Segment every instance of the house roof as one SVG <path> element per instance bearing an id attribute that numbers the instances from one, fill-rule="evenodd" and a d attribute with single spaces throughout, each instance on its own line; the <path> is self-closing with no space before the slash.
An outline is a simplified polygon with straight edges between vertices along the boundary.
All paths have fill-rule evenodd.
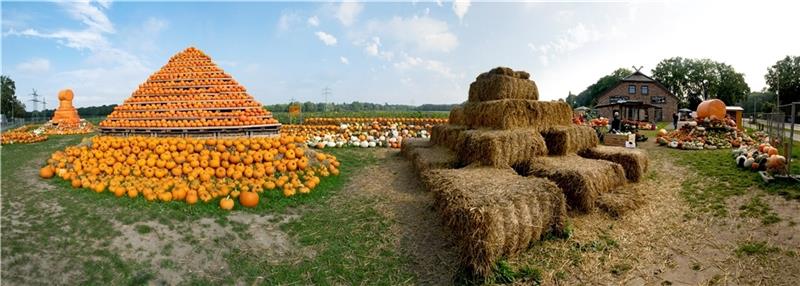
<path id="1" fill-rule="evenodd" d="M 637 69 L 635 72 L 629 75 L 624 78 L 617 84 L 609 88 L 604 91 L 597 97 L 598 99 L 608 95 L 611 90 L 613 90 L 620 85 L 627 83 L 635 82 L 644 83 L 652 83 L 666 91 L 667 94 L 673 97 L 679 98 L 675 95 L 667 88 L 659 82 L 648 76 L 642 73 Z"/>
<path id="2" fill-rule="evenodd" d="M 638 70 L 631 74 L 621 80 L 623 81 L 644 82 L 655 82 L 655 80 L 645 75 Z"/>

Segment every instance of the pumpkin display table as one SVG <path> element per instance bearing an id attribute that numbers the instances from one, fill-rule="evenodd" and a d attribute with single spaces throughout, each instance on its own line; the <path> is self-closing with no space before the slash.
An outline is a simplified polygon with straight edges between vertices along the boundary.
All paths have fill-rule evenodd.
<path id="1" fill-rule="evenodd" d="M 282 125 L 259 103 L 234 79 L 215 64 L 210 57 L 200 50 L 190 47 L 170 58 L 167 64 L 153 74 L 121 105 L 117 106 L 107 119 L 100 123 L 101 132 L 110 135 L 134 135 L 198 137 L 249 136 L 272 135 L 278 134 Z"/>

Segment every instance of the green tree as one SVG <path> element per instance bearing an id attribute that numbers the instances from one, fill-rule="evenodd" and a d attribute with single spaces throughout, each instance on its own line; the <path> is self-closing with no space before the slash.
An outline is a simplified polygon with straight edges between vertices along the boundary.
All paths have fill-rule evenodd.
<path id="1" fill-rule="evenodd" d="M 308 101 L 304 103 L 302 108 L 303 112 L 313 112 L 317 111 L 317 106 L 316 104 L 309 101 Z"/>
<path id="2" fill-rule="evenodd" d="M 727 64 L 707 59 L 690 59 L 678 57 L 661 60 L 652 71 L 653 77 L 680 99 L 680 106 L 694 108 L 703 100 L 717 98 L 729 105 L 738 104 L 745 100 L 750 92 L 750 88 L 744 80 L 744 75 L 735 71 L 733 67 Z"/>
<path id="3" fill-rule="evenodd" d="M 577 97 L 578 96 L 574 94 L 570 91 L 567 97 L 566 98 L 566 102 L 572 106 L 573 108 L 580 107 L 576 105 Z"/>
<path id="4" fill-rule="evenodd" d="M 765 79 L 768 86 L 768 91 L 777 92 L 780 98 L 780 103 L 781 105 L 792 102 L 800 102 L 800 56 L 786 56 L 785 58 L 776 62 L 773 66 L 769 67 Z"/>
<path id="5" fill-rule="evenodd" d="M 25 111 L 25 106 L 15 95 L 16 88 L 15 83 L 10 77 L 3 75 L 0 78 L 1 91 L 0 92 L 0 110 L 6 118 L 19 117 L 24 117 L 26 112 Z"/>
<path id="6" fill-rule="evenodd" d="M 620 80 L 633 73 L 631 70 L 624 68 L 619 68 L 610 74 L 602 77 L 596 82 L 577 95 L 572 103 L 574 107 L 587 106 L 595 106 L 597 103 L 597 97 L 607 89 L 612 88 L 618 84 Z"/>

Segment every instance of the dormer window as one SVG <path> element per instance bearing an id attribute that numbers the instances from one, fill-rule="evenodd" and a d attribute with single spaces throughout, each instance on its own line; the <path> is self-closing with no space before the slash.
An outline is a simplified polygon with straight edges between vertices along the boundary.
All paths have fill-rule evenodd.
<path id="1" fill-rule="evenodd" d="M 628 88 L 628 93 L 631 94 L 635 94 L 636 92 L 636 86 L 634 85 L 629 85 Z"/>
<path id="2" fill-rule="evenodd" d="M 649 94 L 649 87 L 646 85 L 642 85 L 641 88 L 641 94 L 645 95 Z"/>

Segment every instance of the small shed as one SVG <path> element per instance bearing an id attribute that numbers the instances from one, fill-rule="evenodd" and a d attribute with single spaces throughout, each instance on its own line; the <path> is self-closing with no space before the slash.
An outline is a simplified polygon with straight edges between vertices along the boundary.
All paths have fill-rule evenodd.
<path id="1" fill-rule="evenodd" d="M 742 115 L 744 110 L 742 107 L 738 106 L 727 106 L 726 109 L 726 114 L 736 122 L 737 127 L 739 130 L 743 130 L 742 119 Z"/>

